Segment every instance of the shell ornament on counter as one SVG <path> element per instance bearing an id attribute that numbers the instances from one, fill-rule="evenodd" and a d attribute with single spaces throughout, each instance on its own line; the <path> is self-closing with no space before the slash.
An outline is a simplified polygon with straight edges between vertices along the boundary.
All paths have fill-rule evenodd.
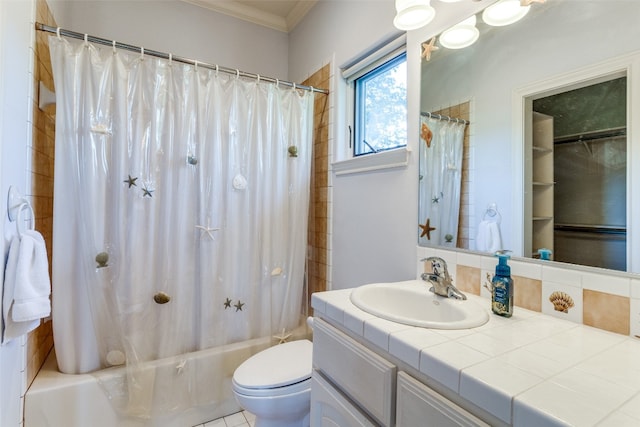
<path id="1" fill-rule="evenodd" d="M 568 313 L 570 308 L 574 307 L 574 302 L 570 295 L 566 293 L 558 291 L 554 291 L 549 297 L 549 301 L 553 304 L 555 310 L 561 312 Z"/>

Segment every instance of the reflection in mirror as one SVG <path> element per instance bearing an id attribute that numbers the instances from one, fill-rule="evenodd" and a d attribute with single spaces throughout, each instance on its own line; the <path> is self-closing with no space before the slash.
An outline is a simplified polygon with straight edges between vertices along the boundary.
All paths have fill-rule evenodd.
<path id="1" fill-rule="evenodd" d="M 623 0 L 549 0 L 543 4 L 533 4 L 528 14 L 520 21 L 507 27 L 489 27 L 477 15 L 477 25 L 480 35 L 476 43 L 464 49 L 453 50 L 442 47 L 432 53 L 430 60 L 422 59 L 420 111 L 456 116 L 441 112 L 455 106 L 468 104 L 468 139 L 462 167 L 458 229 L 455 241 L 457 248 L 490 251 L 485 226 L 481 227 L 489 206 L 496 206 L 502 218 L 488 238 L 499 235 L 502 248 L 512 250 L 515 256 L 537 256 L 538 249 L 551 249 L 553 259 L 573 263 L 640 272 L 640 265 L 634 265 L 629 248 L 640 240 L 640 235 L 627 234 L 640 229 L 640 225 L 633 227 L 634 215 L 627 215 L 633 205 L 628 183 L 638 173 L 626 148 L 634 144 L 633 119 L 628 123 L 619 123 L 639 95 L 627 89 L 638 74 L 628 73 L 624 65 L 598 75 L 596 71 L 629 56 L 629 63 L 640 60 L 640 27 L 636 22 L 640 12 L 640 2 Z M 544 215 L 534 212 L 534 192 L 532 176 L 533 161 L 541 161 L 546 155 L 542 152 L 532 153 L 533 123 L 543 115 L 551 116 L 551 175 L 539 181 L 549 184 L 550 203 Z M 543 244 L 534 228 L 533 217 L 550 217 L 551 238 Z M 563 123 L 573 110 L 578 110 L 586 121 L 599 126 L 586 129 L 583 125 Z M 421 167 L 420 209 L 434 197 L 423 192 L 428 174 Z M 419 245 L 443 246 L 422 236 Z M 603 96 L 597 100 L 584 91 L 597 90 Z M 593 241 L 602 240 L 604 244 L 585 244 L 584 233 Z M 420 211 L 420 225 L 425 226 L 427 218 Z M 605 141 L 586 140 L 604 135 Z M 568 155 L 582 148 L 583 154 Z M 614 109 L 623 116 L 611 116 Z M 628 92 L 630 96 L 615 98 Z"/>
<path id="2" fill-rule="evenodd" d="M 535 256 L 543 248 L 549 249 L 556 261 L 607 268 L 626 271 L 626 170 L 627 157 L 626 120 L 626 77 L 619 78 L 548 96 L 542 96 L 533 101 L 531 140 L 531 159 L 531 174 L 526 174 L 525 185 L 531 198 L 531 222 L 532 234 L 525 247 L 527 256 Z"/>

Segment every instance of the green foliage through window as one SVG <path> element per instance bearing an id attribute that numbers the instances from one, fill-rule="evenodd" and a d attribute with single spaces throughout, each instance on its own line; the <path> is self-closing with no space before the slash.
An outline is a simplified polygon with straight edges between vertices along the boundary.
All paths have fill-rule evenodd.
<path id="1" fill-rule="evenodd" d="M 406 145 L 407 137 L 407 116 L 406 53 L 401 54 L 355 80 L 355 133 L 354 156 L 368 154 L 400 147 Z"/>

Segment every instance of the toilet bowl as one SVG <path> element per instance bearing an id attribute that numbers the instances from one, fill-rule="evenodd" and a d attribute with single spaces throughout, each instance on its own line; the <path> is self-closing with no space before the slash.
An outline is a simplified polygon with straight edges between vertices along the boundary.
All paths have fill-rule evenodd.
<path id="1" fill-rule="evenodd" d="M 256 416 L 255 427 L 309 427 L 310 398 L 312 363 L 312 343 L 307 340 L 300 340 L 277 345 L 256 354 L 241 364 L 234 372 L 232 384 L 235 397 L 241 407 Z"/>

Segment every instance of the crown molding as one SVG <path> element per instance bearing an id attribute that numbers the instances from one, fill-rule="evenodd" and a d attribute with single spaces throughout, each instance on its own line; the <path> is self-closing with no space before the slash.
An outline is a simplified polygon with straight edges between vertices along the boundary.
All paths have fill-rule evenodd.
<path id="1" fill-rule="evenodd" d="M 272 13 L 266 12 L 250 6 L 233 1 L 207 0 L 182 0 L 182 1 L 204 8 L 256 24 L 287 33 L 295 27 L 315 4 L 318 0 L 305 0 L 299 1 L 287 16 L 283 17 Z"/>
<path id="2" fill-rule="evenodd" d="M 293 30 L 297 25 L 306 15 L 317 2 L 319 0 L 304 0 L 298 1 L 295 6 L 286 17 L 286 21 L 288 32 Z"/>

